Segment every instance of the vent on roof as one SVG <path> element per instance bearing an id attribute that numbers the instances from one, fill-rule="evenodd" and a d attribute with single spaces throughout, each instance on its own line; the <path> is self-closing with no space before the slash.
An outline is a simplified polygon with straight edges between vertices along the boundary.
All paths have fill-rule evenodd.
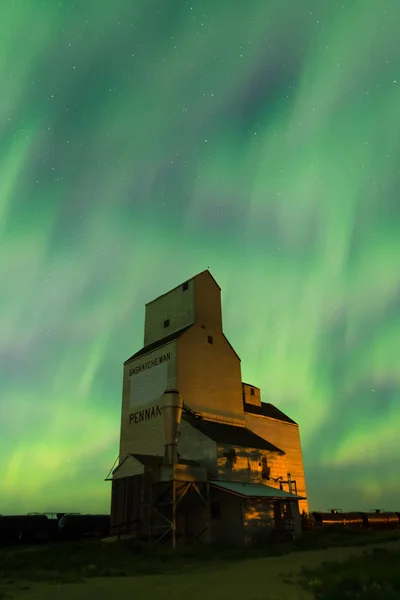
<path id="1" fill-rule="evenodd" d="M 167 328 L 170 324 L 170 320 L 168 319 L 164 321 L 164 328 Z"/>
<path id="2" fill-rule="evenodd" d="M 182 288 L 183 292 L 184 291 L 188 290 L 189 286 L 189 284 L 190 283 L 187 282 L 183 283 Z"/>

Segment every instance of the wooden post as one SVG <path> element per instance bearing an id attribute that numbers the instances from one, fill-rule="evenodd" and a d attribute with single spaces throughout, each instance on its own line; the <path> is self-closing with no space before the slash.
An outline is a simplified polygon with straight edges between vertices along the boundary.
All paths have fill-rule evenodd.
<path id="1" fill-rule="evenodd" d="M 176 482 L 174 477 L 173 481 L 172 490 L 172 528 L 171 526 L 172 532 L 172 548 L 175 549 L 176 547 Z"/>
<path id="2" fill-rule="evenodd" d="M 212 540 L 211 535 L 211 497 L 210 499 L 211 494 L 210 490 L 211 490 L 209 482 L 206 482 L 206 501 L 207 499 L 206 508 L 206 526 L 207 528 L 206 539 L 209 544 Z"/>

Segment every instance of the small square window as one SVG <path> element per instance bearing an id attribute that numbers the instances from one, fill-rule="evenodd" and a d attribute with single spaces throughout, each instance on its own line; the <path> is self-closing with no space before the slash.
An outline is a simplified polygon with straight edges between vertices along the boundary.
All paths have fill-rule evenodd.
<path id="1" fill-rule="evenodd" d="M 255 394 L 254 388 L 251 388 L 250 392 L 251 396 L 254 396 Z"/>
<path id="2" fill-rule="evenodd" d="M 168 319 L 164 321 L 164 328 L 167 328 L 170 324 L 170 320 Z"/>
<path id="3" fill-rule="evenodd" d="M 189 284 L 190 283 L 187 282 L 183 283 L 182 288 L 183 292 L 184 291 L 188 290 L 189 286 Z"/>
<path id="4" fill-rule="evenodd" d="M 212 336 L 208 336 L 208 342 L 209 344 L 213 344 L 213 338 Z"/>
<path id="5" fill-rule="evenodd" d="M 213 502 L 210 507 L 211 517 L 211 519 L 215 520 L 216 519 L 221 519 L 221 506 L 219 502 Z"/>

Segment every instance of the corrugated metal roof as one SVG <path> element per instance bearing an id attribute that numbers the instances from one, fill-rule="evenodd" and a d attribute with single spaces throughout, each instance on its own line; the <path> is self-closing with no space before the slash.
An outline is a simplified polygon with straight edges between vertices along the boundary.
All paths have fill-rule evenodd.
<path id="1" fill-rule="evenodd" d="M 130 454 L 130 456 L 139 462 L 144 466 L 153 467 L 157 467 L 163 464 L 163 459 L 161 456 L 147 455 L 140 454 L 134 453 L 135 454 Z"/>
<path id="2" fill-rule="evenodd" d="M 132 453 L 127 455 L 124 459 L 112 472 L 114 475 L 126 461 L 130 457 L 141 463 L 145 467 L 157 468 L 163 465 L 163 457 L 155 455 L 147 455 L 136 453 Z M 201 466 L 197 462 L 192 460 L 179 457 L 178 462 L 179 465 L 196 466 Z"/>
<path id="3" fill-rule="evenodd" d="M 285 454 L 285 452 L 245 427 L 226 424 L 201 418 L 193 418 L 191 415 L 183 414 L 183 418 L 191 425 L 206 436 L 219 444 L 248 448 L 261 449 Z"/>
<path id="4" fill-rule="evenodd" d="M 152 351 L 177 339 L 190 328 L 194 324 L 190 324 L 192 325 L 186 327 L 171 334 L 165 337 L 146 346 L 134 354 L 124 362 L 124 365 L 128 363 L 138 357 L 146 354 Z"/>
<path id="5" fill-rule="evenodd" d="M 135 453 L 130 455 L 131 456 L 145 466 L 154 467 L 161 466 L 163 463 L 163 457 L 150 455 L 137 454 Z M 196 461 L 179 457 L 178 460 L 178 464 L 182 465 L 195 466 L 200 466 Z"/>
<path id="6" fill-rule="evenodd" d="M 273 418 L 285 422 L 291 423 L 297 425 L 297 423 L 285 414 L 272 404 L 262 402 L 260 407 L 252 404 L 244 403 L 244 411 L 248 413 L 263 416 Z"/>
<path id="7" fill-rule="evenodd" d="M 301 500 L 306 498 L 297 495 L 291 494 L 282 490 L 261 484 L 251 483 L 245 483 L 221 481 L 211 481 L 210 483 L 215 487 L 223 490 L 243 497 L 256 498 L 284 499 Z"/>

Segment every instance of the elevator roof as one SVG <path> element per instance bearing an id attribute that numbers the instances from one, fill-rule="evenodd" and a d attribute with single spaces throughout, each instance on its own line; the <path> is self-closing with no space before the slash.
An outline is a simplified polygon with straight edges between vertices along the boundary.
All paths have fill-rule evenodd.
<path id="1" fill-rule="evenodd" d="M 177 339 L 191 327 L 192 327 L 192 324 L 188 326 L 173 333 L 146 346 L 134 354 L 123 363 L 126 364 L 136 358 L 146 354 L 152 351 Z"/>
<path id="2" fill-rule="evenodd" d="M 197 278 L 205 273 L 207 273 L 214 282 L 219 289 L 220 291 L 221 289 L 219 285 L 211 273 L 208 269 L 205 270 L 193 276 L 166 292 L 160 295 L 156 298 L 146 304 L 146 306 L 154 302 L 167 295 L 171 292 L 181 288 L 184 283 L 195 280 Z"/>

